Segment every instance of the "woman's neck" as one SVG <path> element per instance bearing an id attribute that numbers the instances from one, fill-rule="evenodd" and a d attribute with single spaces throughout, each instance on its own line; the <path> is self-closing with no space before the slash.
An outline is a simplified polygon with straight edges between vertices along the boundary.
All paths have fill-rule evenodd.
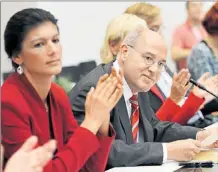
<path id="1" fill-rule="evenodd" d="M 50 88 L 51 88 L 52 78 L 51 76 L 46 77 L 42 77 L 42 75 L 35 75 L 31 74 L 28 72 L 24 72 L 25 75 L 29 81 L 35 89 L 44 103 L 46 102 L 46 99 L 48 95 Z"/>

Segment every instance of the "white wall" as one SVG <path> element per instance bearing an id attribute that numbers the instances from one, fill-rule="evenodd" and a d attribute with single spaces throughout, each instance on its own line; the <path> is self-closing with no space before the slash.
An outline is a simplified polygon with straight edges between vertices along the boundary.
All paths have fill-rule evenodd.
<path id="1" fill-rule="evenodd" d="M 5 28 L 8 21 L 11 16 L 16 12 L 22 9 L 30 7 L 36 7 L 36 2 L 1 2 L 1 86 L 3 82 L 3 77 L 2 73 L 4 72 L 8 72 L 12 70 L 12 68 L 11 61 L 8 59 L 6 54 L 4 50 L 4 36 L 3 38 Z"/>
<path id="2" fill-rule="evenodd" d="M 104 36 L 106 27 L 109 21 L 114 17 L 118 15 L 127 7 L 132 3 L 128 2 L 126 3 L 120 2 L 58 2 L 54 3 L 48 2 L 39 2 L 38 7 L 46 9 L 52 11 L 59 20 L 59 24 L 61 32 L 61 39 L 63 46 L 63 65 L 77 64 L 82 61 L 93 60 L 100 61 L 99 56 L 99 52 Z"/>
<path id="3" fill-rule="evenodd" d="M 100 63 L 99 50 L 103 42 L 106 27 L 108 23 L 112 18 L 117 16 L 123 12 L 126 8 L 136 2 L 55 2 L 57 3 L 49 2 L 39 2 L 36 6 L 52 11 L 59 20 L 59 23 L 61 31 L 61 37 L 64 49 L 63 52 L 63 65 L 65 66 L 73 64 L 77 64 L 82 61 L 85 61 L 93 59 Z M 173 29 L 179 24 L 186 20 L 185 2 L 152 2 L 150 3 L 157 5 L 161 8 L 164 24 L 166 27 L 164 34 L 169 47 L 171 42 L 171 37 Z M 175 71 L 175 66 L 171 59 L 170 54 L 168 57 L 168 63 L 171 69 Z M 205 10 L 211 6 L 212 2 L 205 2 Z"/>
<path id="4" fill-rule="evenodd" d="M 123 12 L 127 7 L 136 2 L 2 2 L 1 9 L 1 50 L 1 71 L 7 71 L 11 70 L 11 65 L 6 56 L 4 52 L 3 35 L 6 23 L 9 19 L 9 17 L 17 11 L 29 7 L 37 7 L 45 9 L 50 11 L 59 19 L 59 23 L 61 34 L 61 41 L 63 45 L 63 65 L 66 66 L 71 65 L 75 65 L 83 61 L 91 60 L 95 60 L 99 63 L 100 62 L 99 53 L 100 48 L 102 44 L 106 27 L 108 23 L 113 17 L 117 16 Z M 163 20 L 166 27 L 164 34 L 167 41 L 170 46 L 170 44 L 172 31 L 174 27 L 184 21 L 186 17 L 185 8 L 185 2 L 151 2 L 154 4 L 159 6 L 162 10 Z M 211 2 L 205 2 L 205 11 L 214 3 Z M 174 69 L 174 65 L 169 55 L 168 62 L 171 68 Z"/>
<path id="5" fill-rule="evenodd" d="M 5 28 L 8 21 L 11 16 L 18 11 L 20 11 L 22 9 L 32 7 L 36 7 L 36 2 L 1 2 L 1 74 L 4 71 L 8 71 L 12 70 L 12 68 L 10 60 L 8 59 L 6 54 L 4 50 L 4 36 L 3 38 Z"/>

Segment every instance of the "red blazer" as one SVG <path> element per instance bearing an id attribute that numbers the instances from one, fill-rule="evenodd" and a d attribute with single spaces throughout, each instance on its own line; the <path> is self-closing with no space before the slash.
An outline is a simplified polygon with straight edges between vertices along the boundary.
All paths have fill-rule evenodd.
<path id="1" fill-rule="evenodd" d="M 88 130 L 79 126 L 73 116 L 68 98 L 63 89 L 56 84 L 52 84 L 49 94 L 51 115 L 54 138 L 57 142 L 57 151 L 52 161 L 51 160 L 45 168 L 43 172 L 74 172 L 79 170 L 84 171 L 99 172 L 104 171 L 107 161 L 110 148 L 115 135 L 112 129 L 113 137 L 97 136 Z M 5 148 L 5 158 L 8 159 L 15 152 L 19 149 L 26 139 L 32 135 L 38 136 L 39 140 L 39 145 L 46 143 L 50 138 L 49 120 L 43 102 L 32 85 L 29 82 L 24 75 L 20 75 L 15 73 L 6 80 L 3 85 L 1 91 L 2 96 L 1 99 L 2 134 L 2 143 Z"/>
<path id="2" fill-rule="evenodd" d="M 160 92 L 156 87 L 157 86 L 153 86 L 151 90 L 158 98 L 162 100 L 163 103 L 159 110 L 156 113 L 157 117 L 161 120 L 163 121 L 167 121 L 176 122 L 182 125 L 186 124 L 189 119 L 196 113 L 201 105 L 204 101 L 204 99 L 196 96 L 192 93 L 190 93 L 190 94 L 185 102 L 181 107 L 175 103 L 169 98 L 168 97 L 165 101 L 164 99 Z"/>

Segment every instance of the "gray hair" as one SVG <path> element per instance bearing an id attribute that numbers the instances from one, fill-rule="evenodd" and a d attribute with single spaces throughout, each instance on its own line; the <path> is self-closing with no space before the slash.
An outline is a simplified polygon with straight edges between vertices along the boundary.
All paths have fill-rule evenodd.
<path id="1" fill-rule="evenodd" d="M 125 38 L 123 42 L 124 44 L 132 46 L 135 46 L 138 39 L 142 34 L 142 33 L 148 29 L 147 27 L 144 27 L 140 25 L 138 25 L 135 30 L 129 32 Z"/>

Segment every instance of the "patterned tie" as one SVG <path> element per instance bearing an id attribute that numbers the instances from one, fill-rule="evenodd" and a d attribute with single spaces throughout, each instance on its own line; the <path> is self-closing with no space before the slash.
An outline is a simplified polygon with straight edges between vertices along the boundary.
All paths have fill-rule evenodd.
<path id="1" fill-rule="evenodd" d="M 137 99 L 137 95 L 133 95 L 130 99 L 130 101 L 132 108 L 131 120 L 132 130 L 132 134 L 134 143 L 137 143 L 137 136 L 139 129 L 139 108 Z"/>

